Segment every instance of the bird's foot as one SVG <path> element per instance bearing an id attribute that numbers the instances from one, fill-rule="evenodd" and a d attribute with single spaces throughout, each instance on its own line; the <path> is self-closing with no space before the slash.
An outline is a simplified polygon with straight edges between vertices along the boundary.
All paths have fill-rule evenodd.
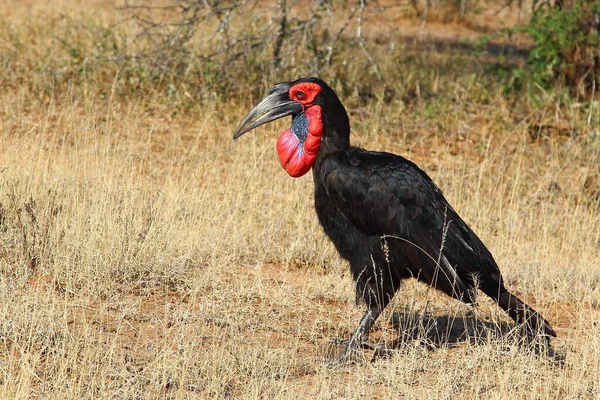
<path id="1" fill-rule="evenodd" d="M 343 348 L 343 349 L 340 353 L 339 349 L 336 353 L 335 349 L 330 355 L 330 360 L 329 365 L 333 367 L 337 367 L 349 364 L 365 361 L 366 359 L 363 352 L 360 350 L 365 349 L 369 349 L 373 350 L 377 348 L 376 344 L 368 340 L 358 342 L 351 339 L 341 340 L 343 339 L 332 339 L 331 344 L 338 349 Z"/>
<path id="2" fill-rule="evenodd" d="M 370 362 L 373 362 L 378 359 L 383 358 L 390 358 L 396 353 L 398 348 L 403 341 L 400 339 L 395 339 L 389 343 L 385 343 L 381 344 L 374 348 L 374 352 Z"/>
<path id="3" fill-rule="evenodd" d="M 369 340 L 364 340 L 356 346 L 354 347 L 358 348 L 375 350 L 378 346 L 376 344 Z M 350 346 L 351 339 L 342 339 L 332 338 L 331 341 L 332 344 L 340 346 L 346 346 L 346 347 Z"/>
<path id="4" fill-rule="evenodd" d="M 330 360 L 328 364 L 331 367 L 340 367 L 351 364 L 359 363 L 364 360 L 364 354 L 356 348 L 346 348 L 339 357 L 335 357 Z"/>
<path id="5" fill-rule="evenodd" d="M 342 353 L 331 357 L 330 366 L 340 366 L 368 360 L 360 349 L 369 349 L 374 351 L 370 361 L 373 362 L 381 358 L 390 358 L 397 353 L 397 349 L 401 345 L 402 341 L 398 339 L 387 343 L 377 344 L 368 340 L 362 342 L 352 346 L 351 340 L 332 339 L 332 343 L 337 346 L 344 346 L 344 349 Z"/>

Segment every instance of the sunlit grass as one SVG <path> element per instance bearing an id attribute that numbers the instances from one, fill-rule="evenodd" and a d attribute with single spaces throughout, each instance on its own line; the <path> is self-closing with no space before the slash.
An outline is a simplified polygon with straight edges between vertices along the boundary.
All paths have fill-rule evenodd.
<path id="1" fill-rule="evenodd" d="M 35 85 L 9 86 L 0 96 L 0 398 L 291 398 L 566 398 L 598 398 L 600 377 L 600 264 L 599 147 L 580 107 L 559 107 L 560 94 L 547 93 L 538 104 L 515 106 L 498 93 L 486 92 L 485 73 L 476 67 L 474 75 L 439 80 L 442 88 L 455 88 L 457 95 L 413 101 L 373 102 L 352 110 L 353 140 L 364 147 L 403 154 L 421 165 L 443 189 L 452 204 L 494 253 L 510 289 L 532 304 L 556 327 L 559 337 L 553 344 L 567 355 L 562 367 L 522 349 L 510 337 L 451 346 L 431 346 L 409 340 L 391 358 L 331 369 L 324 354 L 331 337 L 349 337 L 363 310 L 353 304 L 354 288 L 346 266 L 322 233 L 313 210 L 311 175 L 292 180 L 279 166 L 274 148 L 276 137 L 287 121 L 268 125 L 233 142 L 232 133 L 250 105 L 250 100 L 196 104 L 179 114 L 161 94 L 137 99 L 99 94 L 92 79 L 88 88 L 74 87 L 55 92 L 40 92 Z M 388 322 L 393 311 L 447 317 L 468 315 L 468 308 L 415 282 L 407 283 L 374 329 L 375 341 L 392 341 L 397 334 Z M 478 315 L 496 324 L 509 323 L 508 316 L 484 298 Z M 1 71 L 6 82 L 45 80 L 40 71 Z M 541 124 L 571 125 L 571 136 L 551 131 L 532 138 Z M 16 31 L 41 42 L 47 37 L 23 27 Z M 473 94 L 487 93 L 486 103 L 479 104 Z M 13 18 L 25 18 L 30 14 L 17 8 Z M 102 8 L 102 18 L 113 18 L 111 8 Z M 346 104 L 362 104 L 354 96 Z M 69 19 L 82 15 L 70 10 Z"/>

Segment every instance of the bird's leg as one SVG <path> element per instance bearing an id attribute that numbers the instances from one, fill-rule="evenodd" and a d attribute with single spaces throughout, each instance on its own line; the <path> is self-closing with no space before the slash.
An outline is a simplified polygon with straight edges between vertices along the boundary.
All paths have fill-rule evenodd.
<path id="1" fill-rule="evenodd" d="M 376 309 L 368 309 L 365 313 L 361 319 L 355 331 L 350 339 L 347 344 L 347 348 L 358 348 L 362 346 L 362 344 L 368 340 L 369 335 L 371 327 L 373 326 L 380 313 L 380 311 Z"/>
<path id="2" fill-rule="evenodd" d="M 350 361 L 355 356 L 358 349 L 366 346 L 368 348 L 374 348 L 374 346 L 368 342 L 369 333 L 371 328 L 382 311 L 376 308 L 370 308 L 365 312 L 351 338 L 347 341 L 345 349 L 342 355 L 337 361 L 341 364 Z"/>

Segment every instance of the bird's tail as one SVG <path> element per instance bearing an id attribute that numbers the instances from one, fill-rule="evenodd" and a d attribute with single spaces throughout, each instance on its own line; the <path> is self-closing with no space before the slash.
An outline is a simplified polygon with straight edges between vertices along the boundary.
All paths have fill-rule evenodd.
<path id="1" fill-rule="evenodd" d="M 498 296 L 498 305 L 509 314 L 512 319 L 519 323 L 527 324 L 528 332 L 532 334 L 537 334 L 542 332 L 549 336 L 556 337 L 556 334 L 548 322 L 537 312 L 532 308 L 526 304 L 520 299 L 504 289 Z"/>

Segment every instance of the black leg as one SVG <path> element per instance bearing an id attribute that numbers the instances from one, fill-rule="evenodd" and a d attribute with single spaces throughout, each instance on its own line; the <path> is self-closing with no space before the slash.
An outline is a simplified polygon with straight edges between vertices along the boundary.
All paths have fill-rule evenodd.
<path id="1" fill-rule="evenodd" d="M 370 309 L 365 312 L 352 336 L 347 342 L 346 347 L 342 355 L 337 361 L 340 365 L 352 360 L 356 355 L 357 351 L 365 346 L 368 347 L 374 347 L 369 345 L 368 341 L 370 330 L 379 316 L 381 312 L 379 309 Z"/>

